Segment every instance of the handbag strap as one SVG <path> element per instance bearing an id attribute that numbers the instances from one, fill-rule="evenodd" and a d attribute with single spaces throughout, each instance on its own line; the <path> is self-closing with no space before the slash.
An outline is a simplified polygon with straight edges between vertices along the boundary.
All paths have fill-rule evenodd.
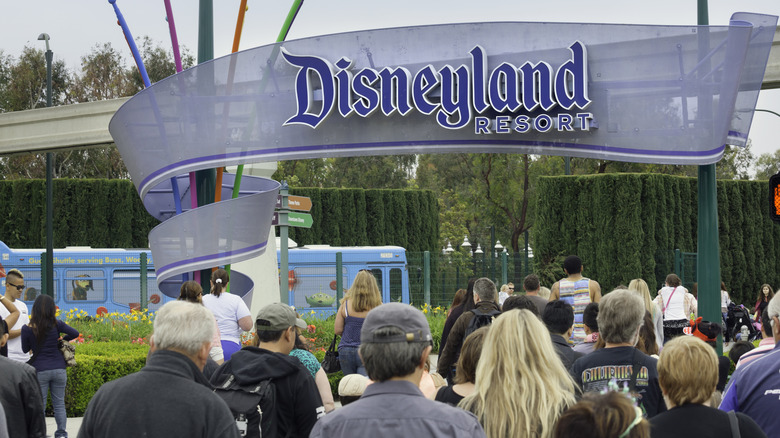
<path id="1" fill-rule="evenodd" d="M 639 363 L 637 359 L 638 359 L 638 355 L 639 351 L 638 349 L 634 348 L 632 359 L 632 372 L 630 381 L 629 386 L 629 390 L 633 392 L 637 392 L 636 387 L 636 381 L 641 368 Z"/>
<path id="2" fill-rule="evenodd" d="M 665 311 L 668 307 L 671 300 L 671 299 L 676 291 L 677 287 L 675 287 L 670 295 L 668 300 L 667 300 L 666 304 L 662 310 L 662 312 L 664 315 L 665 317 Z"/>
<path id="3" fill-rule="evenodd" d="M 334 335 L 334 336 L 331 343 L 329 348 L 328 351 L 336 351 L 336 347 L 335 349 L 336 344 L 336 340 L 338 336 L 339 335 Z"/>
<path id="4" fill-rule="evenodd" d="M 739 429 L 736 415 L 734 411 L 729 411 L 728 413 L 729 421 L 731 429 L 731 434 L 732 438 L 740 438 L 741 435 Z"/>

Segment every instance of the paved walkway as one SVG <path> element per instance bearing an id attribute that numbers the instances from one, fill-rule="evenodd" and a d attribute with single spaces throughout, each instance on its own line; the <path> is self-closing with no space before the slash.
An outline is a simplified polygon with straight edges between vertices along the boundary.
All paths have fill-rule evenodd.
<path id="1" fill-rule="evenodd" d="M 75 418 L 68 418 L 67 421 L 66 429 L 69 438 L 76 438 L 80 427 L 82 423 L 82 417 L 77 417 Z M 57 430 L 56 423 L 54 417 L 46 417 L 46 426 L 47 436 L 53 437 L 56 430 Z"/>

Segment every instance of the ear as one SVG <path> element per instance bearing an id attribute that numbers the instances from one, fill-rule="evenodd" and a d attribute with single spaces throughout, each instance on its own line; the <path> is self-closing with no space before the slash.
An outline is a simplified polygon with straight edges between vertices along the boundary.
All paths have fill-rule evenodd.
<path id="1" fill-rule="evenodd" d="M 421 357 L 420 363 L 418 365 L 419 368 L 424 369 L 425 365 L 430 354 L 432 350 L 432 346 L 429 345 L 429 346 L 424 349 L 422 354 Z"/>
<path id="2" fill-rule="evenodd" d="M 7 333 L 0 337 L 0 347 L 4 347 L 6 344 L 9 338 L 9 334 Z"/>

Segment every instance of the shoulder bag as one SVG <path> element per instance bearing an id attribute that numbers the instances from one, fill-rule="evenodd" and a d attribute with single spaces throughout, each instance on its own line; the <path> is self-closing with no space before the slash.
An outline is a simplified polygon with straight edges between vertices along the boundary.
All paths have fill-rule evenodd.
<path id="1" fill-rule="evenodd" d="M 326 351 L 325 356 L 321 364 L 322 368 L 326 374 L 330 374 L 335 373 L 341 370 L 338 351 L 336 347 L 336 340 L 338 336 L 335 334 L 328 350 Z"/>

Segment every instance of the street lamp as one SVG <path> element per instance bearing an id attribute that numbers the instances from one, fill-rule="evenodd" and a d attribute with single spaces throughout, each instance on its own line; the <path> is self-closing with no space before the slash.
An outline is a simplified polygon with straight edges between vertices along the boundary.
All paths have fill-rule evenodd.
<path id="1" fill-rule="evenodd" d="M 47 152 L 46 155 L 46 276 L 45 293 L 54 298 L 53 263 L 53 193 L 52 170 L 52 163 L 53 157 L 51 152 Z M 52 107 L 52 69 L 53 53 L 49 45 L 50 36 L 46 33 L 41 33 L 37 39 L 45 41 L 46 50 L 45 54 L 47 74 L 47 90 L 46 95 L 47 103 L 47 107 Z"/>
<path id="2" fill-rule="evenodd" d="M 473 255 L 471 248 L 473 247 L 469 241 L 467 236 L 464 236 L 464 240 L 462 244 L 461 243 L 461 248 L 468 251 L 470 257 L 471 256 Z"/>
<path id="3" fill-rule="evenodd" d="M 500 252 L 505 249 L 503 245 L 500 242 L 500 240 L 496 240 L 496 244 L 494 247 L 494 257 L 497 257 Z"/>

